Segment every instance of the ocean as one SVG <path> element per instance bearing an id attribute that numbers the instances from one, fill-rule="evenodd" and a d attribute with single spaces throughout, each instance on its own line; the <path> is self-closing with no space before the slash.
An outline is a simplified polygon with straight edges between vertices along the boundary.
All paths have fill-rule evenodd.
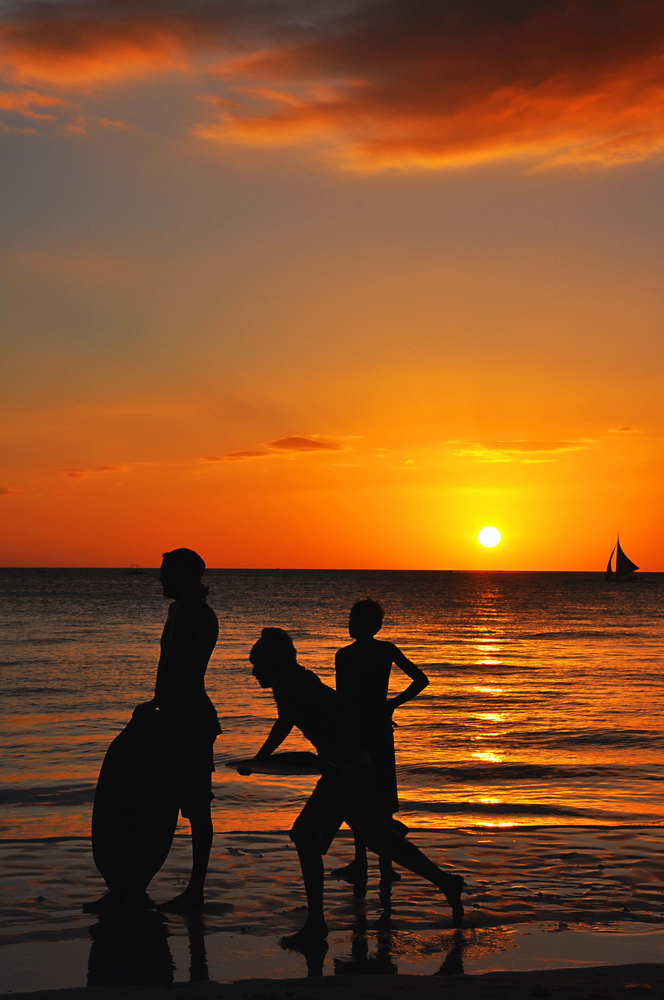
<path id="1" fill-rule="evenodd" d="M 220 832 L 288 830 L 313 778 L 241 777 L 224 766 L 227 760 L 252 755 L 262 742 L 275 715 L 273 700 L 251 677 L 247 656 L 263 625 L 278 625 L 290 631 L 302 663 L 333 684 L 334 650 L 350 641 L 346 629 L 349 607 L 366 594 L 382 601 L 387 613 L 381 636 L 395 642 L 431 679 L 427 691 L 395 713 L 401 819 L 412 829 L 478 827 L 659 825 L 664 818 L 661 790 L 664 777 L 664 618 L 664 574 L 639 574 L 632 583 L 609 583 L 598 573 L 210 570 L 205 577 L 222 631 L 207 674 L 207 688 L 218 710 L 223 732 L 216 745 L 214 823 Z M 158 571 L 21 569 L 1 571 L 0 656 L 6 746 L 3 756 L 1 838 L 87 837 L 96 778 L 107 745 L 128 720 L 134 705 L 151 697 L 161 630 L 168 606 L 157 582 Z M 391 690 L 402 690 L 410 681 L 395 669 Z M 283 749 L 304 749 L 305 742 L 293 734 Z"/>
<path id="2" fill-rule="evenodd" d="M 477 972 L 660 961 L 664 943 L 664 735 L 661 722 L 664 703 L 664 574 L 640 574 L 631 584 L 608 584 L 600 573 L 381 572 L 212 570 L 206 576 L 222 632 L 206 680 L 224 731 L 216 743 L 213 815 L 215 831 L 203 912 L 195 919 L 151 910 L 100 919 L 82 914 L 81 904 L 99 896 L 105 887 L 93 864 L 88 833 L 96 779 L 106 748 L 130 717 L 133 707 L 151 696 L 167 601 L 162 598 L 156 570 L 0 570 L 0 681 L 3 695 L 2 824 L 0 831 L 0 992 L 89 985 L 312 975 Z M 303 924 L 305 903 L 296 853 L 287 832 L 316 778 L 240 776 L 224 763 L 256 752 L 275 717 L 274 702 L 251 676 L 247 654 L 265 624 L 290 630 L 302 663 L 333 683 L 334 651 L 347 642 L 348 608 L 366 594 L 381 600 L 387 612 L 382 635 L 398 644 L 432 682 L 420 697 L 395 712 L 401 812 L 412 840 L 440 865 L 464 876 L 466 916 L 462 930 L 454 930 L 444 898 L 407 871 L 392 888 L 380 886 L 372 857 L 366 895 L 328 877 L 325 893 L 330 948 L 309 956 L 283 949 L 280 938 Z M 181 822 L 168 860 L 149 888 L 154 901 L 166 900 L 186 886 L 191 864 L 187 823 Z M 324 861 L 327 872 L 352 858 L 351 835 L 343 830 Z M 283 749 L 304 749 L 304 741 L 292 734 Z M 395 670 L 392 689 L 401 690 L 409 680 Z"/>

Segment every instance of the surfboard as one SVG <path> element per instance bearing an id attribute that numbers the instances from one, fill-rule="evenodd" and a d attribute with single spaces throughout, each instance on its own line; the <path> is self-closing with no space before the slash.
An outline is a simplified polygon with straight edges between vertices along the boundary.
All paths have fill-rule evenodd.
<path id="1" fill-rule="evenodd" d="M 172 843 L 178 816 L 178 805 L 173 786 L 173 777 L 162 720 L 156 712 L 148 712 L 131 720 L 125 728 L 110 744 L 101 767 L 94 800 L 91 835 L 94 861 L 111 894 L 130 897 L 142 894 L 166 859 Z"/>
<path id="2" fill-rule="evenodd" d="M 323 762 L 318 755 L 308 751 L 278 753 L 267 756 L 233 760 L 226 762 L 226 766 L 241 773 L 249 774 L 253 773 L 271 775 L 320 775 L 323 771 Z"/>

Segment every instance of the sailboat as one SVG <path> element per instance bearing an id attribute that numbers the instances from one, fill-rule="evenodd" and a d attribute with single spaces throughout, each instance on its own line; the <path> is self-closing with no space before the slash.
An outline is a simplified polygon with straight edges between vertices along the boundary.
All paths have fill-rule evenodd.
<path id="1" fill-rule="evenodd" d="M 618 532 L 616 545 L 614 547 L 609 558 L 606 571 L 606 580 L 611 580 L 615 582 L 620 582 L 630 580 L 634 578 L 634 573 L 640 568 L 628 558 L 621 547 Z M 614 552 L 616 556 L 615 565 L 615 572 L 612 568 L 612 561 Z"/>

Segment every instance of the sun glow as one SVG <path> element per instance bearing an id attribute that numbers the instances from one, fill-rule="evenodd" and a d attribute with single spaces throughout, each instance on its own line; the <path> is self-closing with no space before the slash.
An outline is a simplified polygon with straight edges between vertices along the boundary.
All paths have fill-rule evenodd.
<path id="1" fill-rule="evenodd" d="M 494 547 L 498 545 L 501 540 L 501 534 L 499 530 L 494 527 L 488 526 L 483 528 L 478 532 L 477 539 L 480 544 L 485 547 Z"/>

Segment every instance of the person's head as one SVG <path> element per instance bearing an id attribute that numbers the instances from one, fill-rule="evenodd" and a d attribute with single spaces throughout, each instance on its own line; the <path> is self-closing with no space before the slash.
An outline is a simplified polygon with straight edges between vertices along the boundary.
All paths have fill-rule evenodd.
<path id="1" fill-rule="evenodd" d="M 253 667 L 252 674 L 263 688 L 271 688 L 277 680 L 297 665 L 297 654 L 290 635 L 283 629 L 273 627 L 263 628 L 260 638 L 251 649 L 249 659 Z"/>
<path id="2" fill-rule="evenodd" d="M 177 599 L 186 591 L 200 583 L 205 567 L 205 561 L 194 551 L 187 548 L 179 548 L 163 554 L 159 580 L 162 585 L 164 596 L 170 598 Z"/>
<path id="3" fill-rule="evenodd" d="M 348 627 L 350 636 L 354 639 L 358 639 L 372 637 L 381 629 L 384 617 L 384 610 L 379 602 L 367 597 L 353 605 L 350 614 Z"/>

